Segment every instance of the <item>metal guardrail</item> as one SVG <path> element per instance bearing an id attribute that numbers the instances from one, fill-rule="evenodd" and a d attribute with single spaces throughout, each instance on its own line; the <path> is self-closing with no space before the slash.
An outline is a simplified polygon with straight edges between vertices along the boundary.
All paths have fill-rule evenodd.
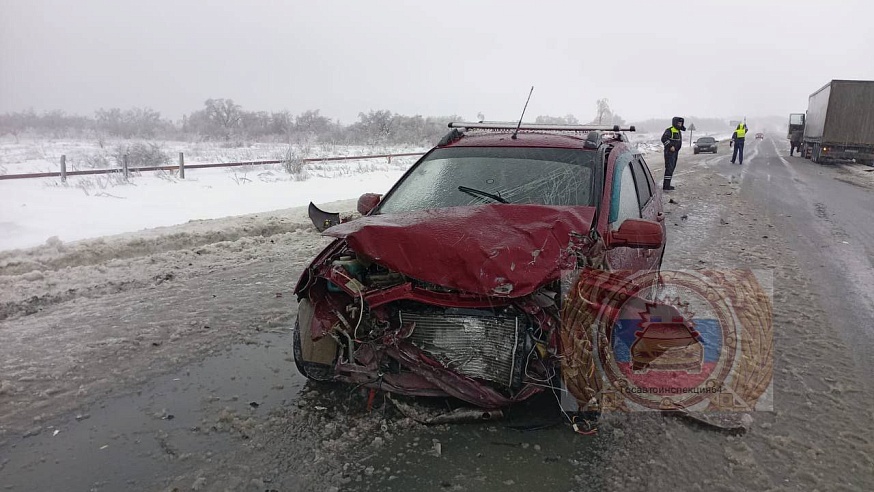
<path id="1" fill-rule="evenodd" d="M 65 156 L 61 156 L 61 172 L 50 172 L 0 175 L 0 180 L 60 177 L 64 179 L 69 176 L 92 175 L 134 172 L 168 171 L 228 167 L 255 166 L 260 165 L 282 164 L 285 160 L 270 160 L 221 163 L 183 164 L 182 153 L 180 153 L 180 165 L 121 168 L 115 168 L 66 171 Z M 360 156 L 344 156 L 300 159 L 305 163 L 359 160 L 387 158 L 390 163 L 392 158 L 400 157 L 423 156 L 424 152 L 418 153 L 383 154 Z"/>

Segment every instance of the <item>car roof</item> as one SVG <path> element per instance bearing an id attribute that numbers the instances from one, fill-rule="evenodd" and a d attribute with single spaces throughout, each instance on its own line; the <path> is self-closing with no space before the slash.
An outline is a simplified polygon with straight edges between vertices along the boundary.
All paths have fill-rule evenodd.
<path id="1" fill-rule="evenodd" d="M 516 138 L 512 138 L 513 132 L 481 132 L 466 134 L 462 137 L 439 147 L 443 148 L 450 147 L 540 147 L 588 150 L 596 150 L 585 146 L 586 138 L 577 135 L 552 133 L 522 132 L 516 133 Z"/>

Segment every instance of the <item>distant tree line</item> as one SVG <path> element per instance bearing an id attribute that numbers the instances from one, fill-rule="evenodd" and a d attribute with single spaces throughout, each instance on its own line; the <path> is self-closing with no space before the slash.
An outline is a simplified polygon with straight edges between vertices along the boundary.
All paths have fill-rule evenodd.
<path id="1" fill-rule="evenodd" d="M 192 140 L 209 140 L 229 142 L 256 141 L 281 141 L 298 144 L 322 143 L 380 145 L 399 144 L 432 145 L 447 132 L 447 122 L 465 119 L 458 116 L 432 117 L 402 115 L 386 110 L 375 110 L 359 113 L 357 121 L 346 125 L 322 115 L 319 110 L 309 110 L 295 115 L 288 111 L 247 111 L 230 99 L 207 99 L 201 109 L 182 116 L 181 121 L 173 122 L 150 108 L 113 108 L 97 110 L 92 117 L 68 114 L 59 110 L 38 113 L 32 110 L 0 114 L 0 135 L 10 134 L 17 140 L 22 134 L 53 138 L 74 137 L 141 139 Z M 597 100 L 594 118 L 585 124 L 614 125 L 626 125 L 625 120 L 611 110 L 607 99 Z M 709 118 L 698 119 L 686 117 L 687 127 L 693 122 L 700 131 L 719 131 L 728 129 L 728 123 L 724 120 Z M 658 132 L 670 125 L 670 118 L 648 120 L 637 124 L 638 131 Z M 546 124 L 578 124 L 582 122 L 572 114 L 561 117 L 537 116 L 534 122 Z M 485 116 L 480 113 L 476 117 L 482 121 Z"/>
<path id="2" fill-rule="evenodd" d="M 322 115 L 319 110 L 309 110 L 296 115 L 289 112 L 247 111 L 230 99 L 207 99 L 203 108 L 184 115 L 180 122 L 173 122 L 151 108 L 99 109 L 92 117 L 68 114 L 59 110 L 38 113 L 32 110 L 0 114 L 0 135 L 8 134 L 18 139 L 22 134 L 51 138 L 80 137 L 144 139 L 239 141 L 285 141 L 291 143 L 317 143 L 384 145 L 391 144 L 433 144 L 448 131 L 447 122 L 462 120 L 457 116 L 436 117 L 406 116 L 382 109 L 359 113 L 358 121 L 346 125 Z"/>

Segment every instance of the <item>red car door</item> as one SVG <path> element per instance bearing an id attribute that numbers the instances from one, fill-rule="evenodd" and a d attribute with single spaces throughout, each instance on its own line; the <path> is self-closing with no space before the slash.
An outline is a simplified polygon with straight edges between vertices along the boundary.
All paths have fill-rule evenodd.
<path id="1" fill-rule="evenodd" d="M 642 219 L 641 207 L 632 164 L 635 159 L 630 150 L 624 149 L 617 149 L 610 155 L 607 168 L 612 173 L 612 178 L 605 188 L 605 198 L 606 206 L 602 209 L 609 210 L 606 227 L 611 231 L 615 231 L 625 219 Z M 650 259 L 643 250 L 637 248 L 621 247 L 610 248 L 607 254 L 607 262 L 611 270 L 630 270 L 634 271 L 650 269 Z"/>
<path id="2" fill-rule="evenodd" d="M 641 209 L 641 218 L 661 223 L 663 232 L 666 233 L 661 192 L 656 186 L 651 173 L 642 155 L 636 155 L 631 163 Z M 660 249 L 641 250 L 645 263 L 645 269 L 655 269 L 659 268 L 664 248 L 664 243 Z"/>

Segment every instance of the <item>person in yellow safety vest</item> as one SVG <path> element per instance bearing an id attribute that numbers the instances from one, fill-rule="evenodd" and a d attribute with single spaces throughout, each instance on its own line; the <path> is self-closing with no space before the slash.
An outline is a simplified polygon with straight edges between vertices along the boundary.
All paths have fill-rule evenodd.
<path id="1" fill-rule="evenodd" d="M 738 165 L 742 165 L 743 161 L 743 152 L 746 133 L 748 129 L 745 123 L 739 123 L 731 138 L 734 147 L 732 155 L 731 162 L 733 165 L 737 159 Z"/>
<path id="2" fill-rule="evenodd" d="M 672 120 L 672 126 L 666 129 L 662 136 L 661 141 L 664 146 L 665 170 L 663 185 L 663 190 L 670 191 L 676 189 L 672 185 L 672 178 L 677 162 L 677 157 L 682 144 L 682 137 L 680 132 L 686 130 L 684 123 L 684 118 L 675 116 Z"/>

